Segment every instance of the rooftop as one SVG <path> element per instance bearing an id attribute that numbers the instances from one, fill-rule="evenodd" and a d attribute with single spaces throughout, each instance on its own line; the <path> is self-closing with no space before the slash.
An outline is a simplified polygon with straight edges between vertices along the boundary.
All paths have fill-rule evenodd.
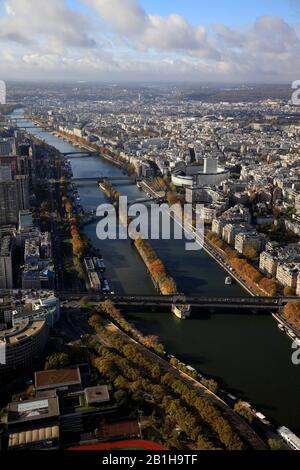
<path id="1" fill-rule="evenodd" d="M 99 403 L 109 402 L 110 400 L 109 391 L 108 393 L 108 388 L 105 384 L 105 386 L 101 386 L 86 388 L 85 391 L 86 401 L 87 399 L 88 404 Z"/>
<path id="2" fill-rule="evenodd" d="M 43 428 L 30 430 L 22 432 L 14 433 L 9 436 L 9 448 L 19 447 L 40 442 L 47 441 L 55 439 L 59 439 L 59 426 L 53 426 L 51 427 Z"/>
<path id="3" fill-rule="evenodd" d="M 35 373 L 35 387 L 37 391 L 42 390 L 71 386 L 72 385 L 81 385 L 81 378 L 79 368 L 69 368 L 67 369 L 55 370 L 41 371 Z"/>
<path id="4" fill-rule="evenodd" d="M 20 402 L 13 402 L 8 405 L 8 427 L 13 424 L 29 422 L 49 418 L 59 417 L 59 406 L 57 397 L 51 397 L 53 398 L 41 399 L 37 399 Z"/>
<path id="5" fill-rule="evenodd" d="M 11 248 L 12 238 L 9 236 L 4 236 L 0 241 L 0 255 L 1 257 L 5 257 L 10 256 L 11 252 Z"/>
<path id="6" fill-rule="evenodd" d="M 0 332 L 0 340 L 4 340 L 8 344 L 12 345 L 22 341 L 27 340 L 39 332 L 45 325 L 45 321 L 41 320 L 32 320 L 27 318 L 23 320 L 12 328 L 4 330 L 5 331 Z"/>

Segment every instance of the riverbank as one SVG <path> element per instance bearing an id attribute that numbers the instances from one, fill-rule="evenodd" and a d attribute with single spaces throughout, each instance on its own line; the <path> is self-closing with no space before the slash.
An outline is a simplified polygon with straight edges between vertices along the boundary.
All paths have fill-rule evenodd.
<path id="1" fill-rule="evenodd" d="M 133 240 L 133 245 L 139 254 L 145 265 L 157 290 L 164 295 L 170 295 L 177 294 L 178 290 L 175 281 L 167 271 L 164 264 L 155 251 L 148 240 L 141 238 Z M 105 180 L 99 184 L 99 188 L 103 191 L 107 198 L 113 203 L 117 205 L 119 200 L 120 194 L 109 181 Z M 127 225 L 129 226 L 131 220 L 127 219 Z"/>
<path id="2" fill-rule="evenodd" d="M 246 283 L 237 272 L 232 269 L 220 256 L 216 250 L 214 250 L 205 234 L 204 241 L 199 239 L 199 243 L 201 243 L 204 250 L 211 258 L 243 288 L 246 292 L 252 296 L 258 296 L 259 294 L 254 288 L 246 284 Z M 81 139 L 75 137 L 63 132 L 54 129 L 51 134 L 62 138 L 74 145 L 78 146 L 79 150 L 82 149 L 98 154 L 94 146 L 90 146 Z M 141 189 L 148 190 L 151 195 L 160 199 L 161 195 L 148 184 L 144 181 L 142 181 Z M 114 159 L 110 156 L 101 153 L 100 156 L 113 164 L 115 164 L 125 170 L 127 169 L 119 162 Z M 46 124 L 42 121 L 33 116 L 27 114 L 26 116 L 31 119 L 39 125 L 46 126 Z M 103 186 L 102 190 L 103 190 L 107 197 L 110 197 L 109 191 Z M 190 224 L 190 231 L 194 234 L 194 228 Z M 176 219 L 176 222 L 184 229 L 183 225 Z M 198 236 L 195 233 L 196 241 Z M 173 214 L 170 215 L 175 219 L 174 218 Z"/>
<path id="3" fill-rule="evenodd" d="M 200 247 L 221 267 L 227 273 L 249 294 L 254 297 L 260 295 L 253 287 L 248 286 L 238 273 L 224 260 L 210 242 L 205 232 L 203 238 L 196 234 L 193 226 L 185 221 L 185 227 L 182 223 L 177 217 L 176 220 L 173 213 L 171 213 L 171 216 L 176 223 L 180 226 L 182 230 L 189 229 L 189 234 L 193 234 Z M 161 196 L 148 184 L 143 181 L 143 184 L 149 191 L 153 196 L 157 197 Z"/>
<path id="4" fill-rule="evenodd" d="M 195 233 L 192 225 L 189 226 L 189 231 L 194 233 L 196 239 L 202 247 L 206 254 L 210 256 L 225 272 L 251 296 L 266 296 L 271 295 L 266 292 L 259 289 L 254 283 L 246 282 L 241 275 L 231 265 L 228 259 L 225 258 L 223 253 L 214 246 L 210 241 L 205 232 L 204 241 Z M 150 185 L 143 181 L 142 184 L 144 190 L 149 192 L 153 197 L 161 197 L 161 193 L 156 192 Z M 156 280 L 153 276 L 149 267 L 142 257 L 152 281 L 155 287 L 161 291 Z M 289 329 L 292 329 L 296 337 L 300 338 L 300 331 L 289 325 Z M 279 314 L 272 317 L 278 322 L 277 318 L 281 318 L 281 320 L 287 322 L 286 318 L 283 315 Z M 118 162 L 112 161 L 111 157 L 103 156 L 103 158 L 113 163 L 120 163 Z M 90 151 L 94 151 L 93 147 L 85 146 L 82 147 Z M 177 218 L 176 221 L 181 227 L 187 229 L 180 222 Z M 68 140 L 67 136 L 65 135 L 61 137 Z M 106 196 L 109 197 L 110 195 L 106 190 Z M 115 191 L 116 195 L 120 194 L 111 186 Z M 291 335 L 287 333 L 287 336 L 292 339 Z M 79 152 L 82 145 L 77 144 L 79 147 Z M 70 141 L 74 143 L 72 138 Z"/>
<path id="5" fill-rule="evenodd" d="M 108 340 L 117 341 L 119 352 L 124 349 L 122 342 L 126 344 L 132 344 L 137 352 L 141 353 L 144 358 L 151 364 L 157 364 L 159 367 L 156 372 L 156 393 L 159 388 L 164 396 L 171 392 L 170 383 L 168 380 L 166 391 L 162 389 L 166 387 L 165 380 L 159 380 L 166 374 L 168 374 L 181 383 L 187 385 L 194 393 L 192 401 L 189 401 L 189 406 L 195 406 L 198 397 L 201 401 L 197 410 L 203 421 L 208 423 L 212 431 L 217 433 L 220 440 L 227 448 L 233 446 L 242 449 L 243 445 L 235 434 L 237 430 L 249 447 L 258 450 L 266 450 L 267 447 L 250 426 L 220 398 L 195 379 L 175 367 L 170 363 L 132 338 L 112 322 L 102 326 L 100 318 L 91 317 L 91 325 L 99 332 L 98 327 L 102 332 L 104 327 L 108 334 Z M 131 351 L 130 356 L 134 364 L 135 352 Z M 151 383 L 147 388 L 149 394 L 151 389 Z M 145 372 L 146 363 L 143 361 L 143 369 Z M 174 419 L 179 418 L 180 415 L 174 415 Z M 227 427 L 229 422 L 233 429 Z M 185 400 L 184 395 L 181 400 Z M 222 422 L 222 426 L 218 425 Z M 129 350 L 125 349 L 126 353 Z M 211 418 L 207 417 L 211 415 Z"/>
<path id="6" fill-rule="evenodd" d="M 219 382 L 221 387 L 249 402 L 277 423 L 282 423 L 300 434 L 300 422 L 296 412 L 299 402 L 298 392 L 300 384 L 299 369 L 292 364 L 291 359 L 292 352 L 290 339 L 280 332 L 270 314 L 256 315 L 226 311 L 211 315 L 196 311 L 188 322 L 181 322 L 173 315 L 161 312 L 146 313 L 142 311 L 128 314 L 130 319 L 143 333 L 158 335 L 169 350 L 184 363 L 189 364 L 207 377 L 212 377 Z M 227 287 L 224 282 L 224 269 L 203 250 L 196 252 L 186 252 L 182 241 L 170 242 L 155 241 L 153 245 L 180 287 L 180 291 L 206 297 L 242 297 L 245 293 L 237 282 Z M 96 236 L 96 223 L 86 227 L 86 233 L 96 247 L 107 256 L 106 262 L 107 272 L 115 291 L 121 292 L 125 295 L 146 294 L 151 295 L 155 294 L 155 290 L 143 263 L 129 241 L 99 241 Z M 123 176 L 119 168 L 109 162 L 96 156 L 87 158 L 83 156 L 69 159 L 75 178 L 88 178 L 99 174 L 108 177 Z M 82 205 L 86 211 L 95 210 L 99 204 L 107 202 L 95 183 L 83 182 L 77 185 Z M 34 133 L 62 153 L 79 151 L 71 145 L 38 128 Z M 135 185 L 121 186 L 116 188 L 128 196 L 128 200 L 136 200 L 142 195 Z M 21 111 L 17 111 L 13 117 L 22 117 Z M 32 122 L 22 124 L 32 126 Z"/>

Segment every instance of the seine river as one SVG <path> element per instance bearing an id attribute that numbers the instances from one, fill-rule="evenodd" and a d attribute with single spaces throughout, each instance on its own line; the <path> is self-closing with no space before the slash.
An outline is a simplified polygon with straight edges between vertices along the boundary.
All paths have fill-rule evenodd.
<path id="1" fill-rule="evenodd" d="M 300 434 L 300 412 L 299 401 L 300 379 L 300 366 L 294 366 L 291 361 L 292 352 L 290 339 L 280 331 L 270 314 L 254 315 L 243 313 L 236 313 L 225 310 L 211 315 L 198 310 L 189 321 L 180 321 L 171 314 L 161 313 L 134 313 L 129 315 L 140 330 L 146 333 L 158 335 L 168 350 L 206 375 L 214 378 L 230 392 L 249 401 L 262 413 Z M 239 285 L 225 286 L 225 273 L 204 251 L 194 252 L 187 252 L 183 241 L 156 241 L 152 243 L 176 281 L 181 292 L 206 296 L 246 296 L 245 292 Z M 127 294 L 155 294 L 154 287 L 140 258 L 129 241 L 99 241 L 96 236 L 96 224 L 86 227 L 86 232 L 96 246 L 100 248 L 107 266 L 107 276 L 114 291 Z M 98 157 L 70 157 L 74 177 L 118 176 L 122 173 L 120 169 Z M 94 182 L 78 183 L 78 189 L 83 207 L 87 210 L 94 209 L 107 200 Z M 62 152 L 79 151 L 76 147 L 44 131 L 34 129 L 30 131 Z M 143 194 L 135 185 L 120 185 L 119 189 L 130 201 L 140 198 Z M 18 110 L 13 113 L 14 117 L 22 116 L 22 111 Z"/>

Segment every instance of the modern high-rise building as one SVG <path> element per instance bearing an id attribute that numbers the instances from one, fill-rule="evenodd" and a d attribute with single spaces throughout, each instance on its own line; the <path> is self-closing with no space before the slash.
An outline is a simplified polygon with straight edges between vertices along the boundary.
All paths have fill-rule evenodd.
<path id="1" fill-rule="evenodd" d="M 5 348 L 5 364 L 0 365 L 0 384 L 3 385 L 7 379 L 15 377 L 19 372 L 31 367 L 41 358 L 47 344 L 49 335 L 48 327 L 45 321 L 41 320 L 33 320 L 27 318 L 16 325 L 8 325 L 5 329 L 0 331 L 0 344 L 2 348 Z"/>
<path id="2" fill-rule="evenodd" d="M 29 178 L 26 167 L 26 163 L 16 160 L 6 159 L 8 160 L 2 159 L 0 162 L 0 226 L 11 225 L 16 225 L 18 221 L 18 216 L 19 210 L 29 210 Z M 22 166 L 24 173 L 18 173 Z"/>
<path id="3" fill-rule="evenodd" d="M 17 175 L 15 178 L 18 200 L 18 209 L 23 211 L 24 210 L 28 210 L 29 208 L 29 179 L 28 175 Z"/>
<path id="4" fill-rule="evenodd" d="M 19 232 L 26 231 L 27 231 L 33 227 L 33 221 L 32 212 L 31 212 L 28 210 L 23 210 L 19 211 Z"/>
<path id="5" fill-rule="evenodd" d="M 19 210 L 18 195 L 16 181 L 0 181 L 0 226 L 12 225 L 16 225 L 18 221 L 18 214 Z"/>
<path id="6" fill-rule="evenodd" d="M 4 182 L 11 181 L 12 179 L 12 170 L 10 165 L 1 165 L 1 162 L 0 165 L 0 182 Z"/>
<path id="7" fill-rule="evenodd" d="M 8 235 L 3 237 L 0 241 L 0 289 L 13 289 L 13 280 L 12 257 L 12 250 L 13 242 L 12 237 Z"/>

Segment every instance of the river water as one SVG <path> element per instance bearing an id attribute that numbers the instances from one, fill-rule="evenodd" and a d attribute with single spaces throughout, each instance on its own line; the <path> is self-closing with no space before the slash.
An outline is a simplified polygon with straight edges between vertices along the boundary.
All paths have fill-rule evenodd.
<path id="1" fill-rule="evenodd" d="M 181 321 L 170 314 L 162 313 L 133 313 L 129 315 L 140 330 L 146 333 L 158 335 L 168 350 L 206 375 L 215 378 L 233 394 L 248 400 L 259 410 L 282 425 L 286 425 L 299 434 L 300 430 L 300 411 L 299 402 L 300 380 L 300 366 L 293 366 L 291 359 L 291 340 L 279 330 L 275 322 L 269 314 L 255 315 L 225 311 L 209 315 L 205 312 L 197 311 L 189 321 Z M 239 285 L 225 286 L 224 282 L 226 274 L 204 251 L 194 252 L 185 251 L 184 241 L 153 241 L 154 246 L 177 283 L 180 292 L 209 296 L 243 296 L 247 295 Z M 107 268 L 107 276 L 114 291 L 126 294 L 155 294 L 155 289 L 139 256 L 129 241 L 99 241 L 96 236 L 96 223 L 86 227 L 86 233 L 103 254 Z M 98 157 L 77 157 L 71 159 L 74 177 L 118 176 L 122 173 L 120 169 Z M 107 200 L 94 182 L 82 182 L 77 184 L 82 206 L 87 210 L 94 209 Z M 79 151 L 76 147 L 46 132 L 36 129 L 30 131 L 62 152 L 69 152 Z M 117 187 L 130 201 L 140 198 L 142 193 L 135 185 L 121 185 Z M 18 110 L 13 113 L 14 117 L 20 116 L 22 111 Z"/>

